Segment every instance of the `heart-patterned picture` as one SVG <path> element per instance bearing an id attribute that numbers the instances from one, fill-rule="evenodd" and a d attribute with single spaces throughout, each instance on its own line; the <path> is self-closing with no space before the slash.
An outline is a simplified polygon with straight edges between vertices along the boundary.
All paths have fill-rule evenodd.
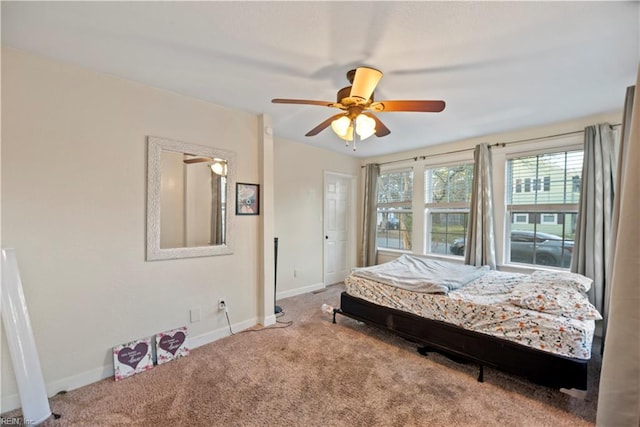
<path id="1" fill-rule="evenodd" d="M 113 348 L 115 377 L 116 381 L 123 379 L 137 373 L 151 369 L 153 366 L 153 361 L 151 347 L 151 338 L 145 338 L 117 346 Z"/>
<path id="2" fill-rule="evenodd" d="M 129 366 L 135 370 L 140 361 L 144 358 L 148 351 L 149 346 L 145 343 L 140 342 L 134 348 L 126 347 L 122 348 L 119 352 L 117 357 L 120 362 L 125 364 Z"/>
<path id="3" fill-rule="evenodd" d="M 187 356 L 190 353 L 186 343 L 187 335 L 187 327 L 181 327 L 179 328 L 160 333 L 156 335 L 156 340 L 157 362 L 159 364 L 165 363 L 179 357 Z"/>

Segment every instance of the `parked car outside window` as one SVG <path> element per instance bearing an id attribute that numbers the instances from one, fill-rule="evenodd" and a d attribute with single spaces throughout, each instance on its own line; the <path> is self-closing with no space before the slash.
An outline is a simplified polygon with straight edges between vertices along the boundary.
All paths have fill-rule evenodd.
<path id="1" fill-rule="evenodd" d="M 391 230 L 395 230 L 399 229 L 399 222 L 398 218 L 394 217 L 392 217 L 388 219 L 387 224 L 387 229 Z"/>
<path id="2" fill-rule="evenodd" d="M 512 231 L 510 238 L 510 261 L 516 262 L 540 265 L 561 267 L 566 268 L 570 266 L 574 243 L 573 241 L 565 240 L 562 237 L 548 233 L 527 231 Z M 465 238 L 459 238 L 454 240 L 450 247 L 450 252 L 455 255 L 464 255 L 465 245 Z"/>

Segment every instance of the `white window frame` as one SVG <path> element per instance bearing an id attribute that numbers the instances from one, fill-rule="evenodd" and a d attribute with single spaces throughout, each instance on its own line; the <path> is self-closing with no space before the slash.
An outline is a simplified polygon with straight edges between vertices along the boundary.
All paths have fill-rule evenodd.
<path id="1" fill-rule="evenodd" d="M 386 202 L 383 207 L 388 208 L 398 207 L 399 208 L 404 208 L 393 212 L 395 214 L 411 214 L 414 222 L 415 220 L 414 209 L 414 202 L 416 194 L 415 190 L 416 178 L 416 170 L 414 166 L 402 165 L 395 164 L 389 167 L 382 167 L 380 171 L 379 176 L 392 173 L 400 173 L 411 170 L 413 183 L 412 200 L 403 202 Z M 411 248 L 407 249 L 399 248 L 394 248 L 383 246 L 377 246 L 377 234 L 376 237 L 376 244 L 378 251 L 385 251 L 407 253 L 413 252 L 416 245 L 416 243 L 414 234 L 412 230 L 411 239 Z M 378 217 L 380 205 L 377 202 L 378 195 L 376 191 L 376 231 L 378 228 L 377 217 Z"/>
<path id="2" fill-rule="evenodd" d="M 453 255 L 448 251 L 444 254 L 432 252 L 431 243 L 433 239 L 432 232 L 431 215 L 436 213 L 451 214 L 457 214 L 464 213 L 469 214 L 470 210 L 470 202 L 459 202 L 437 203 L 427 201 L 426 193 L 427 189 L 425 187 L 420 198 L 424 201 L 423 209 L 424 213 L 424 233 L 422 234 L 423 244 L 423 254 L 441 257 L 453 257 L 460 260 L 460 255 Z M 423 185 L 426 181 L 426 175 L 427 171 L 443 167 L 448 167 L 470 165 L 473 167 L 474 162 L 466 156 L 463 160 L 429 164 L 424 165 L 422 176 Z"/>
<path id="3" fill-rule="evenodd" d="M 509 246 L 506 241 L 510 236 L 511 224 L 509 213 L 507 209 L 507 201 L 509 188 L 511 183 L 507 181 L 507 159 L 551 152 L 568 151 L 583 149 L 584 137 L 583 132 L 573 132 L 562 135 L 551 137 L 536 138 L 525 142 L 514 143 L 491 147 L 491 154 L 493 169 L 493 179 L 495 234 L 497 264 L 499 269 L 517 272 L 527 273 L 543 267 L 534 265 L 514 264 L 509 262 Z"/>
<path id="4" fill-rule="evenodd" d="M 577 213 L 579 208 L 579 203 L 571 204 L 536 204 L 508 205 L 509 187 L 507 172 L 508 172 L 507 164 L 510 159 L 554 153 L 560 153 L 583 150 L 583 135 L 577 133 L 572 135 L 565 135 L 543 141 L 535 150 L 527 150 L 528 146 L 517 150 L 516 148 L 508 150 L 505 149 L 502 160 L 504 183 L 503 191 L 504 197 L 504 209 L 501 214 L 503 219 L 509 219 L 511 214 L 536 212 L 541 214 L 548 213 L 555 213 L 557 222 L 557 213 L 563 213 L 570 214 Z M 497 245 L 500 245 L 500 257 L 499 264 L 506 266 L 525 267 L 531 269 L 548 268 L 550 267 L 531 264 L 521 264 L 510 260 L 510 241 L 507 241 L 511 232 L 512 221 L 503 221 L 505 226 L 500 237 L 496 236 Z M 541 216 L 540 223 L 544 224 Z"/>

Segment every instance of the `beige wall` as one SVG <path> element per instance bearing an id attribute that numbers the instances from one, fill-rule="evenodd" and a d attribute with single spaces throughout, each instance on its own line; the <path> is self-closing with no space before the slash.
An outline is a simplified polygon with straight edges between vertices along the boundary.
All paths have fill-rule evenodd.
<path id="1" fill-rule="evenodd" d="M 260 216 L 237 217 L 235 223 L 235 251 L 233 255 L 176 260 L 145 262 L 146 135 L 155 135 L 237 152 L 237 181 L 259 183 L 258 117 L 61 63 L 7 49 L 2 52 L 2 246 L 16 248 L 22 280 L 45 379 L 50 393 L 79 386 L 112 374 L 112 346 L 186 324 L 196 344 L 228 335 L 225 316 L 216 309 L 217 297 L 227 298 L 231 322 L 237 328 L 250 326 L 258 322 Z M 6 346 L 2 348 L 2 410 L 17 406 L 17 391 Z M 202 321 L 189 324 L 189 309 L 200 307 Z"/>
<path id="2" fill-rule="evenodd" d="M 357 183 L 360 173 L 360 160 L 339 153 L 317 148 L 307 145 L 277 138 L 276 130 L 274 173 L 275 201 L 275 234 L 279 240 L 277 293 L 279 297 L 288 296 L 323 287 L 323 247 L 324 243 L 323 218 L 323 183 L 325 171 L 354 176 Z M 356 187 L 352 199 L 354 206 L 354 224 L 357 229 L 359 223 L 355 212 L 360 205 Z M 356 260 L 357 240 L 352 248 L 352 257 Z M 294 268 L 297 273 L 294 278 Z"/>

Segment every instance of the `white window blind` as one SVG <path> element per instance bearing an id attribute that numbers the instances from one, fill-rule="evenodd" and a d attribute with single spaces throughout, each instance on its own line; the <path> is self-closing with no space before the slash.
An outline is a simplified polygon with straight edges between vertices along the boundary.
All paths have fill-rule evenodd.
<path id="1" fill-rule="evenodd" d="M 583 150 L 575 150 L 540 154 L 509 159 L 507 163 L 507 191 L 507 210 L 511 220 L 509 222 L 511 228 L 506 246 L 509 250 L 509 262 L 514 262 L 565 268 L 570 266 L 576 226 L 583 158 Z"/>

